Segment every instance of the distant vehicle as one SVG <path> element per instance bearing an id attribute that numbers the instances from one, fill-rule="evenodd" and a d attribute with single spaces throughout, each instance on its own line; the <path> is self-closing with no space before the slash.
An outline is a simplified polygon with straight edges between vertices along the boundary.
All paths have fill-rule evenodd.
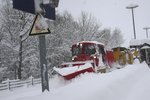
<path id="1" fill-rule="evenodd" d="M 142 45 L 141 46 L 139 52 L 140 50 L 139 54 L 140 52 L 140 58 L 141 62 L 145 61 L 149 66 L 150 64 L 150 45 L 146 43 Z"/>
<path id="2" fill-rule="evenodd" d="M 133 64 L 133 55 L 130 50 L 124 47 L 114 47 L 116 48 L 111 48 L 113 49 L 114 57 L 114 62 L 115 62 L 121 65 L 126 65 L 128 63 L 129 64 Z"/>

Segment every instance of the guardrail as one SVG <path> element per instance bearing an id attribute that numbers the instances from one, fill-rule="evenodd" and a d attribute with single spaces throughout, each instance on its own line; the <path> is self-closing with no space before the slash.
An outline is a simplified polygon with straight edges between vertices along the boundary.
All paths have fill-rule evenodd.
<path id="1" fill-rule="evenodd" d="M 13 89 L 25 86 L 29 87 L 30 86 L 37 85 L 35 84 L 40 84 L 41 83 L 41 79 L 35 79 L 31 77 L 32 78 L 30 78 L 27 80 L 22 81 L 20 80 L 9 80 L 9 79 L 5 81 L 4 80 L 1 84 L 0 82 L 0 91 L 5 90 L 13 90 Z"/>

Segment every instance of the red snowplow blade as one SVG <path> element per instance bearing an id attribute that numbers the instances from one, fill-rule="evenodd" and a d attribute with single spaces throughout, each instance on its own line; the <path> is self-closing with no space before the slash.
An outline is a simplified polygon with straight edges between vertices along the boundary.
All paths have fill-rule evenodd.
<path id="1" fill-rule="evenodd" d="M 65 79 L 69 80 L 76 77 L 78 75 L 82 73 L 89 72 L 94 72 L 93 68 L 91 67 L 80 71 L 74 72 L 74 73 L 63 76 Z"/>
<path id="2" fill-rule="evenodd" d="M 88 63 L 83 65 L 77 66 L 73 66 L 69 67 L 59 68 L 54 67 L 53 69 L 62 76 L 66 79 L 69 80 L 76 77 L 78 75 L 82 73 L 89 72 L 94 72 L 94 71 L 93 67 L 91 63 Z"/>

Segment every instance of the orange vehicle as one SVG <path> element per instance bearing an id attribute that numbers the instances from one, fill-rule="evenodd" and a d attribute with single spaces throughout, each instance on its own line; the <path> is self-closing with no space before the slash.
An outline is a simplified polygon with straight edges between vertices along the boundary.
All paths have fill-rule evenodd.
<path id="1" fill-rule="evenodd" d="M 114 56 L 114 62 L 116 62 L 120 64 L 120 65 L 124 65 L 128 63 L 128 64 L 132 64 L 133 62 L 133 55 L 130 51 L 130 50 L 124 47 L 115 47 L 117 48 L 113 48 Z"/>

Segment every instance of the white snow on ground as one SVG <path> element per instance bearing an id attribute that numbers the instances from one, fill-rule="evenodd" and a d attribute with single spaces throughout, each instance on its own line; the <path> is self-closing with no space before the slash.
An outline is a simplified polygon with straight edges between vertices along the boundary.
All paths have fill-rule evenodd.
<path id="1" fill-rule="evenodd" d="M 145 63 L 140 64 L 138 63 L 133 64 L 135 65 L 130 65 L 123 67 L 125 68 L 118 69 L 108 73 L 103 74 L 97 73 L 86 73 L 79 76 L 69 81 L 66 81 L 59 77 L 54 77 L 54 78 L 50 80 L 50 90 L 49 92 L 45 91 L 43 94 L 41 91 L 41 86 L 39 85 L 32 87 L 25 88 L 27 87 L 17 89 L 12 91 L 0 91 L 0 99 L 3 100 L 149 100 L 150 98 L 150 70 L 147 64 Z"/>

